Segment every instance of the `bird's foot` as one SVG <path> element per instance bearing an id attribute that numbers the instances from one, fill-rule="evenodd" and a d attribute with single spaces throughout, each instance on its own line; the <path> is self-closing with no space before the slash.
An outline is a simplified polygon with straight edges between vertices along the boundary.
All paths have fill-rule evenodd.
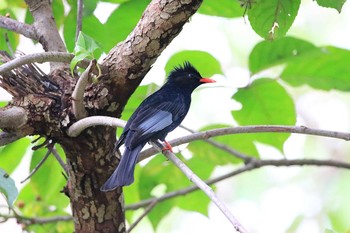
<path id="1" fill-rule="evenodd" d="M 167 150 L 171 151 L 169 152 L 174 152 L 172 150 L 172 146 L 166 141 L 164 141 L 165 145 L 166 146 L 162 149 L 162 153 L 163 152 Z"/>

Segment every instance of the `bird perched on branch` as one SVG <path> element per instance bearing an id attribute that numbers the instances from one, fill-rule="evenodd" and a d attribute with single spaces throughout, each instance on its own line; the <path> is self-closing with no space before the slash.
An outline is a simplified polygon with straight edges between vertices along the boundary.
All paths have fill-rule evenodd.
<path id="1" fill-rule="evenodd" d="M 200 74 L 189 62 L 185 62 L 183 66 L 175 67 L 171 72 L 166 83 L 157 91 L 145 99 L 131 116 L 127 123 L 119 140 L 116 144 L 115 151 L 123 144 L 125 144 L 125 150 L 117 168 L 111 176 L 101 188 L 102 191 L 107 191 L 115 189 L 117 187 L 129 185 L 134 182 L 134 170 L 141 150 L 148 141 L 158 139 L 165 142 L 166 147 L 162 150 L 168 150 L 172 151 L 172 146 L 164 140 L 168 133 L 176 128 L 184 119 L 190 107 L 191 99 L 191 94 L 200 84 L 216 82 L 214 80 L 206 78 L 202 78 Z"/>

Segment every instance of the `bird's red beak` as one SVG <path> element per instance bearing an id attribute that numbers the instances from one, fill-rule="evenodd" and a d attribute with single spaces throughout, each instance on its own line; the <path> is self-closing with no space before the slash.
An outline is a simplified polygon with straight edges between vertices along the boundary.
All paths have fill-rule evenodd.
<path id="1" fill-rule="evenodd" d="M 212 79 L 206 78 L 201 78 L 199 81 L 202 83 L 215 83 L 216 81 Z"/>

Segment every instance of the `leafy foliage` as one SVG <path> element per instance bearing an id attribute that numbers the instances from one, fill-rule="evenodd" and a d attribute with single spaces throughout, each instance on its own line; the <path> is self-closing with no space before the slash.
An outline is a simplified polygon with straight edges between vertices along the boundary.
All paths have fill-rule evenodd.
<path id="1" fill-rule="evenodd" d="M 232 111 L 232 119 L 237 125 L 270 124 L 295 125 L 297 116 L 294 101 L 288 92 L 295 87 L 307 85 L 313 89 L 328 91 L 333 90 L 350 92 L 350 54 L 349 50 L 330 46 L 317 46 L 312 42 L 287 35 L 297 16 L 301 0 L 205 0 L 198 11 L 200 14 L 238 20 L 246 13 L 253 30 L 265 40 L 255 45 L 249 56 L 247 69 L 253 76 L 246 87 L 232 90 L 232 99 L 241 104 L 241 109 Z M 73 0 L 62 1 L 52 0 L 53 12 L 57 26 L 63 33 L 65 43 L 69 51 L 73 51 L 76 56 L 72 62 L 71 67 L 84 58 L 99 58 L 102 53 L 106 53 L 118 43 L 127 37 L 141 17 L 150 0 L 101 0 L 84 1 L 83 26 L 82 31 L 75 45 L 77 2 Z M 51 155 L 41 168 L 26 184 L 17 198 L 17 205 L 24 216 L 36 216 L 47 217 L 67 214 L 65 210 L 69 204 L 68 198 L 60 193 L 66 182 L 61 168 Z M 123 188 L 127 205 L 187 187 L 191 184 L 178 169 L 159 154 L 143 166 L 138 165 L 135 175 L 135 183 L 131 186 Z M 221 149 L 202 141 L 195 141 L 186 146 L 192 156 L 186 159 L 180 154 L 181 159 L 203 179 L 208 180 L 217 166 L 242 164 L 243 162 Z M 5 175 L 3 169 L 10 174 L 15 170 L 30 146 L 30 140 L 25 138 L 0 148 L 0 191 L 6 195 L 10 207 L 17 196 L 13 181 Z M 212 139 L 218 142 L 247 155 L 259 158 L 256 142 L 267 144 L 281 151 L 290 134 L 266 134 L 223 135 Z M 160 203 L 147 215 L 153 228 L 157 229 L 161 221 L 176 207 L 190 211 L 196 211 L 204 215 L 208 214 L 209 199 L 201 192 L 194 192 L 185 196 L 180 196 Z M 223 63 L 206 51 L 192 50 L 184 50 L 173 54 L 166 64 L 165 69 L 167 75 L 173 67 L 187 60 L 194 64 L 205 78 L 218 74 L 226 76 L 227 64 Z M 349 232 L 348 220 L 349 208 L 343 208 L 340 212 L 338 206 L 347 206 L 338 200 L 329 200 L 333 205 L 325 211 L 333 229 L 328 229 L 324 232 Z M 123 119 L 127 120 L 144 98 L 159 88 L 153 84 L 139 87 L 129 100 L 123 113 Z M 25 9 L 25 22 L 29 24 L 33 23 L 33 19 L 23 0 L 2 0 L 0 4 L 0 15 L 9 14 L 11 18 L 17 19 L 16 9 Z M 34 232 L 73 232 L 73 224 L 66 222 L 31 226 L 26 230 Z M 0 50 L 9 50 L 8 43 L 15 51 L 19 42 L 18 34 L 0 28 Z M 332 196 L 347 200 L 348 179 L 340 178 L 331 189 Z M 115 8 L 103 24 L 95 14 L 95 10 L 101 2 L 111 3 Z M 335 9 L 340 13 L 346 0 L 317 0 L 317 5 Z M 31 158 L 30 170 L 43 158 L 46 151 L 42 149 L 34 152 Z M 274 78 L 261 74 L 277 66 L 281 67 Z M 303 218 L 299 215 L 291 224 L 290 231 L 296 231 Z M 213 121 L 212 125 L 204 126 L 201 131 L 228 126 Z M 125 214 L 130 223 L 135 216 L 134 212 L 129 211 Z M 249 191 L 254 191 L 256 187 L 255 180 L 251 180 L 247 186 L 253 186 Z M 60 155 L 64 154 L 62 149 L 58 147 Z M 9 43 L 5 41 L 5 33 L 8 37 Z"/>

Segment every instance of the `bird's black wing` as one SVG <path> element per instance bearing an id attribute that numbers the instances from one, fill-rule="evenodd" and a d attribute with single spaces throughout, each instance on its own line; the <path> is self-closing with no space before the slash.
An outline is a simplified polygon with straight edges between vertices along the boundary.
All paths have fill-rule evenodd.
<path id="1" fill-rule="evenodd" d="M 147 105 L 149 106 L 140 109 L 135 117 L 132 121 L 130 125 L 129 130 L 134 131 L 133 136 L 130 140 L 126 140 L 126 146 L 130 146 L 132 148 L 136 146 L 140 143 L 148 140 L 154 135 L 163 130 L 167 130 L 166 134 L 167 133 L 173 130 L 178 124 L 175 124 L 181 122 L 187 113 L 188 109 L 185 104 L 181 104 L 182 101 L 177 100 L 177 98 L 172 101 L 164 101 L 158 104 Z"/>

